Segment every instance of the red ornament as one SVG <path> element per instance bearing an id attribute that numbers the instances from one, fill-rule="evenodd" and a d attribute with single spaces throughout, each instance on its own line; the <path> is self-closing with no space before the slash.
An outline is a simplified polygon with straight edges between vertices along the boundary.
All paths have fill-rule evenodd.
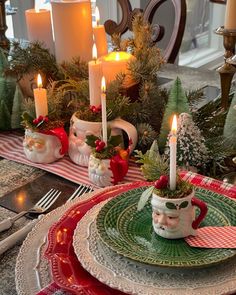
<path id="1" fill-rule="evenodd" d="M 90 105 L 89 110 L 90 108 L 90 111 L 94 112 L 92 113 L 97 113 L 101 112 L 101 105 L 98 106 L 98 107 Z"/>
<path id="2" fill-rule="evenodd" d="M 156 189 L 160 189 L 167 188 L 168 183 L 169 181 L 167 176 L 165 175 L 161 175 L 159 179 L 155 181 L 154 185 Z"/>

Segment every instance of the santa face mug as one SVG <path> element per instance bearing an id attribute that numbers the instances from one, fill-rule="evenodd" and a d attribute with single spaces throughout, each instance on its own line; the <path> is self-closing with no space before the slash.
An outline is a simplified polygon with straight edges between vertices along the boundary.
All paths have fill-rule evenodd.
<path id="1" fill-rule="evenodd" d="M 151 203 L 153 212 L 152 213 L 152 222 L 154 231 L 160 236 L 165 238 L 172 239 L 176 239 L 186 237 L 190 235 L 196 235 L 196 230 L 201 222 L 207 214 L 207 205 L 202 201 L 194 197 L 194 190 L 192 193 L 187 196 L 183 198 L 177 199 L 172 199 L 164 198 L 159 196 L 153 192 Z M 195 218 L 195 205 L 201 210 L 199 216 Z"/>
<path id="2" fill-rule="evenodd" d="M 69 155 L 72 161 L 77 164 L 83 166 L 88 166 L 89 159 L 91 152 L 91 147 L 86 144 L 85 140 L 87 135 L 93 135 L 101 138 L 102 126 L 102 122 L 93 122 L 81 120 L 77 118 L 74 113 L 71 119 L 70 131 L 69 138 Z M 132 142 L 130 146 L 130 152 L 132 152 L 135 147 L 137 143 L 137 130 L 133 125 L 128 122 L 121 119 L 117 119 L 108 122 L 108 125 L 111 129 L 111 135 L 117 135 L 122 134 L 122 130 L 126 132 L 128 137 Z"/>
<path id="3" fill-rule="evenodd" d="M 119 155 L 118 154 L 114 156 L 110 159 L 100 159 L 96 158 L 93 154 L 91 154 L 89 160 L 88 170 L 89 178 L 93 184 L 94 184 L 100 187 L 104 187 L 114 185 L 123 180 L 128 171 L 128 158 L 124 159 Z"/>
<path id="4" fill-rule="evenodd" d="M 29 129 L 25 129 L 25 136 L 23 142 L 23 147 L 26 158 L 32 162 L 37 163 L 51 163 L 63 157 L 66 152 L 67 152 L 68 148 L 68 139 L 65 130 L 62 128 L 56 128 L 52 130 L 46 131 L 35 132 Z"/>

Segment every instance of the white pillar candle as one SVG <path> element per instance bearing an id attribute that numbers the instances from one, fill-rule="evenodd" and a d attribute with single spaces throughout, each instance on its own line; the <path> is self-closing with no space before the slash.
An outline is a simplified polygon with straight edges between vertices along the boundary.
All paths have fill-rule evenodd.
<path id="1" fill-rule="evenodd" d="M 107 83 L 109 83 L 114 80 L 115 80 L 118 73 L 130 74 L 127 68 L 127 66 L 128 62 L 135 57 L 130 54 L 126 52 L 121 51 L 119 52 L 112 52 L 105 56 L 101 58 L 103 74 L 105 78 Z"/>
<path id="2" fill-rule="evenodd" d="M 170 155 L 170 173 L 169 177 L 170 187 L 171 190 L 175 190 L 176 188 L 176 161 L 177 143 L 177 134 L 176 136 L 177 130 L 177 119 L 176 115 L 174 115 L 172 123 L 171 134 L 169 139 Z"/>
<path id="3" fill-rule="evenodd" d="M 98 59 L 97 61 L 97 49 L 95 44 L 94 43 L 93 50 L 93 61 L 90 61 L 88 65 L 89 69 L 89 85 L 90 105 L 98 107 L 97 106 L 101 105 L 101 86 L 102 70 L 101 63 Z"/>
<path id="4" fill-rule="evenodd" d="M 225 29 L 232 30 L 236 30 L 236 0 L 227 0 L 226 7 L 225 19 L 225 23 L 224 25 Z"/>
<path id="5" fill-rule="evenodd" d="M 102 89 L 101 96 L 102 114 L 102 136 L 103 140 L 107 146 L 107 122 L 106 105 L 106 85 L 105 78 L 103 75 L 101 82 L 101 91 Z"/>
<path id="6" fill-rule="evenodd" d="M 42 88 L 42 79 L 40 74 L 38 74 L 37 82 L 38 86 L 39 87 L 33 90 L 35 103 L 36 117 L 37 119 L 40 115 L 43 116 L 47 116 L 48 114 L 47 94 L 47 92 L 45 88 Z"/>
<path id="7" fill-rule="evenodd" d="M 57 62 L 70 61 L 75 57 L 80 57 L 82 61 L 89 62 L 92 58 L 93 32 L 92 29 L 92 21 L 91 2 L 88 0 L 73 0 L 75 1 L 51 0 L 52 9 L 53 25 L 54 29 L 55 43 L 55 49 Z"/>
<path id="8" fill-rule="evenodd" d="M 97 48 L 98 56 L 99 57 L 106 55 L 108 52 L 108 48 L 106 35 L 104 25 L 101 25 L 99 24 L 100 20 L 100 15 L 98 7 L 96 7 L 96 11 L 95 15 L 96 19 L 96 24 L 93 28 L 94 40 Z"/>
<path id="9" fill-rule="evenodd" d="M 53 55 L 54 53 L 54 45 L 52 29 L 51 18 L 51 14 L 49 10 L 43 9 L 38 10 L 32 9 L 30 9 L 25 11 L 26 22 L 28 35 L 28 38 L 30 42 L 39 41 L 43 43 L 50 51 Z"/>

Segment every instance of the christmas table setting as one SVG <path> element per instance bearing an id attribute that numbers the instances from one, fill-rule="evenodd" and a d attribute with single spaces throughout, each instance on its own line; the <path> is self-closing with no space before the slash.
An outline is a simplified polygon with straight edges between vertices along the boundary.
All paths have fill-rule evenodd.
<path id="1" fill-rule="evenodd" d="M 96 7 L 96 22 L 92 21 L 91 1 L 71 1 L 51 0 L 51 11 L 44 9 L 33 9 L 25 11 L 29 38 L 29 43 L 23 46 L 17 42 L 11 43 L 11 50 L 7 53 L 0 49 L 1 96 L 0 101 L 0 157 L 4 158 L 0 163 L 8 166 L 4 169 L 0 180 L 4 185 L 0 200 L 1 220 L 23 210 L 25 199 L 34 200 L 32 206 L 36 204 L 36 199 L 30 196 L 31 189 L 22 198 L 17 209 L 14 191 L 19 192 L 22 186 L 36 188 L 38 197 L 55 183 L 56 189 L 62 192 L 63 197 L 49 212 L 32 221 L 25 217 L 19 220 L 13 228 L 2 233 L 0 244 L 3 278 L 5 286 L 15 278 L 16 293 L 12 285 L 2 291 L 20 295 L 35 294 L 41 295 L 76 294 L 234 294 L 236 290 L 236 188 L 235 184 L 236 156 L 235 120 L 236 116 L 236 97 L 233 86 L 228 94 L 228 105 L 222 105 L 223 87 L 214 99 L 206 99 L 207 87 L 219 87 L 218 75 L 210 71 L 204 73 L 167 64 L 162 52 L 155 44 L 156 28 L 145 19 L 145 14 L 137 10 L 132 19 L 132 37 L 123 40 L 119 34 L 112 35 L 109 53 L 104 25 L 100 24 L 99 11 Z M 20 248 L 1 250 L 1 243 L 18 229 L 24 233 L 18 241 L 23 243 Z M 93 192 L 85 193 L 70 201 L 77 186 L 92 188 Z M 19 183 L 9 188 L 10 182 L 6 181 L 7 169 L 11 178 Z M 19 175 L 12 177 L 14 164 L 19 170 Z M 29 179 L 19 176 L 23 170 L 30 175 Z M 168 82 L 160 86 L 161 78 Z M 14 267 L 16 273 L 10 273 Z"/>

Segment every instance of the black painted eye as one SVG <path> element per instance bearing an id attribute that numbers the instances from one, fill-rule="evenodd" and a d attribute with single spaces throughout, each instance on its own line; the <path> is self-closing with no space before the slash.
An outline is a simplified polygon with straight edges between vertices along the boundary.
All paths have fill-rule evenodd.
<path id="1" fill-rule="evenodd" d="M 75 131 L 73 134 L 76 138 L 77 136 L 76 132 Z"/>
<path id="2" fill-rule="evenodd" d="M 175 216 L 177 217 L 172 216 L 168 216 L 169 219 L 177 219 L 179 217 Z"/>

